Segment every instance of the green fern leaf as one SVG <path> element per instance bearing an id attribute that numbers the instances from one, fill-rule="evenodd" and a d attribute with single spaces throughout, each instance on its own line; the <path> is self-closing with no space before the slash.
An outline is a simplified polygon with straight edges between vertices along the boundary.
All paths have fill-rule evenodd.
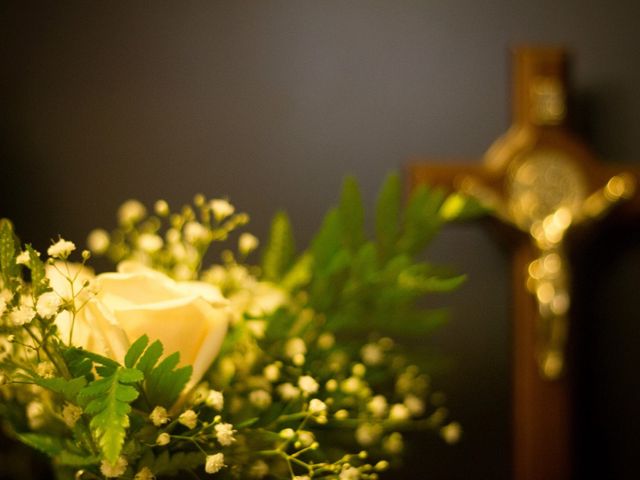
<path id="1" fill-rule="evenodd" d="M 354 177 L 348 177 L 344 180 L 340 202 L 338 209 L 342 234 L 342 240 L 344 245 L 352 251 L 357 250 L 364 241 L 365 237 L 364 224 L 364 209 L 360 190 L 357 182 Z"/>
<path id="2" fill-rule="evenodd" d="M 295 253 L 295 244 L 290 220 L 285 212 L 281 211 L 276 213 L 272 221 L 269 240 L 264 252 L 262 260 L 262 268 L 265 279 L 275 281 L 279 280 L 287 270 L 291 264 Z"/>
<path id="3" fill-rule="evenodd" d="M 84 409 L 85 413 L 91 416 L 90 427 L 93 435 L 96 439 L 101 450 L 103 458 L 112 463 L 118 459 L 123 446 L 129 424 L 130 403 L 138 397 L 139 393 L 131 384 L 144 380 L 143 374 L 139 370 L 118 366 L 111 375 L 94 381 L 82 389 L 78 395 L 78 400 L 85 405 Z"/>
<path id="4" fill-rule="evenodd" d="M 398 174 L 392 174 L 387 177 L 379 194 L 376 206 L 376 234 L 379 246 L 381 256 L 384 260 L 393 254 L 394 247 L 399 235 L 399 229 L 401 202 L 401 183 Z"/>

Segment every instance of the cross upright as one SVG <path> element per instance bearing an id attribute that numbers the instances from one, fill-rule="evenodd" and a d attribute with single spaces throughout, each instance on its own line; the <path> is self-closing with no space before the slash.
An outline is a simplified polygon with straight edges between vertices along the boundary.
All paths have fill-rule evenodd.
<path id="1" fill-rule="evenodd" d="M 513 476 L 514 480 L 568 480 L 571 476 L 571 369 L 567 367 L 566 349 L 572 327 L 570 266 L 566 255 L 565 236 L 575 225 L 595 221 L 624 199 L 637 208 L 640 200 L 635 194 L 635 187 L 640 178 L 640 171 L 600 163 L 589 149 L 567 129 L 567 54 L 564 49 L 548 47 L 521 47 L 513 50 L 512 96 L 513 122 L 509 130 L 490 147 L 481 163 L 437 165 L 420 159 L 408 167 L 409 189 L 421 184 L 439 185 L 471 195 L 487 206 L 495 217 L 510 230 L 513 285 L 512 354 Z"/>

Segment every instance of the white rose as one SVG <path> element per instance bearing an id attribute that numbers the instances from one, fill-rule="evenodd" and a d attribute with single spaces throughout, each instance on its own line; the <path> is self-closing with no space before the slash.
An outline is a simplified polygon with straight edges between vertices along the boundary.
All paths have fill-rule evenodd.
<path id="1" fill-rule="evenodd" d="M 92 287 L 96 292 L 77 313 L 73 328 L 72 343 L 122 362 L 131 342 L 145 334 L 152 340 L 161 340 L 165 355 L 178 351 L 180 355 L 181 365 L 192 365 L 193 372 L 189 385 L 196 384 L 209 367 L 218 353 L 227 330 L 228 316 L 227 302 L 217 288 L 202 282 L 176 282 L 165 275 L 132 262 L 124 262 L 119 265 L 117 273 L 104 273 L 93 278 Z M 63 341 L 68 342 L 71 325 L 70 315 L 60 315 L 56 321 Z"/>

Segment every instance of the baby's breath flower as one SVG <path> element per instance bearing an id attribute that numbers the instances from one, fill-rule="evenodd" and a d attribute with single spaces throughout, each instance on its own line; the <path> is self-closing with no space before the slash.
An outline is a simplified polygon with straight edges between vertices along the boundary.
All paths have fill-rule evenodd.
<path id="1" fill-rule="evenodd" d="M 215 218 L 218 222 L 224 219 L 233 214 L 235 210 L 234 206 L 229 203 L 226 199 L 212 199 L 209 205 L 213 213 Z"/>
<path id="2" fill-rule="evenodd" d="M 383 432 L 382 427 L 378 425 L 371 424 L 365 423 L 358 427 L 355 433 L 356 439 L 359 444 L 365 447 L 369 446 L 373 444 L 378 441 L 381 436 Z"/>
<path id="3" fill-rule="evenodd" d="M 118 220 L 121 225 L 125 225 L 132 224 L 142 219 L 146 214 L 146 209 L 143 204 L 136 200 L 131 199 L 127 201 L 122 204 L 118 210 L 117 217 L 118 215 Z"/>
<path id="4" fill-rule="evenodd" d="M 296 337 L 288 340 L 285 345 L 284 351 L 286 356 L 292 359 L 294 356 L 302 354 L 302 355 L 306 354 L 307 350 L 305 342 L 300 337 Z"/>
<path id="5" fill-rule="evenodd" d="M 300 394 L 300 389 L 290 383 L 286 383 L 279 385 L 277 389 L 282 399 L 286 401 L 291 400 L 297 398 Z"/>
<path id="6" fill-rule="evenodd" d="M 362 383 L 362 379 L 352 376 L 341 382 L 340 386 L 341 390 L 348 394 L 354 394 L 358 392 L 362 388 L 363 384 Z"/>
<path id="7" fill-rule="evenodd" d="M 29 426 L 32 430 L 36 430 L 40 428 L 44 425 L 45 421 L 45 411 L 44 404 L 41 402 L 36 400 L 30 402 L 26 407 L 26 415 L 28 420 Z"/>
<path id="8" fill-rule="evenodd" d="M 388 406 L 386 398 L 382 395 L 376 395 L 368 402 L 367 407 L 374 417 L 381 418 L 386 414 Z"/>
<path id="9" fill-rule="evenodd" d="M 419 416 L 423 414 L 425 410 L 425 405 L 423 400 L 416 396 L 411 394 L 406 396 L 404 400 L 404 404 L 410 411 L 411 415 L 415 416 Z"/>
<path id="10" fill-rule="evenodd" d="M 249 393 L 249 400 L 251 404 L 260 409 L 264 409 L 268 408 L 271 404 L 272 400 L 270 393 L 264 390 L 260 389 L 261 390 L 255 390 Z"/>
<path id="11" fill-rule="evenodd" d="M 73 428 L 81 416 L 83 412 L 81 408 L 68 402 L 66 402 L 63 408 L 62 413 L 62 417 L 64 422 L 69 428 Z"/>
<path id="12" fill-rule="evenodd" d="M 366 373 L 366 368 L 362 363 L 358 363 L 352 366 L 352 374 L 358 377 L 363 377 Z"/>
<path id="13" fill-rule="evenodd" d="M 67 241 L 61 238 L 55 243 L 48 248 L 47 253 L 50 257 L 62 259 L 66 259 L 70 254 L 76 247 L 73 242 Z"/>
<path id="14" fill-rule="evenodd" d="M 301 444 L 301 446 L 306 447 L 310 446 L 315 440 L 314 434 L 312 432 L 308 431 L 302 431 L 298 433 L 298 438 Z"/>
<path id="15" fill-rule="evenodd" d="M 394 455 L 401 453 L 404 448 L 404 441 L 402 436 L 399 432 L 395 432 L 387 436 L 383 441 L 383 449 L 387 452 Z"/>
<path id="16" fill-rule="evenodd" d="M 267 463 L 262 460 L 258 460 L 253 463 L 249 469 L 248 473 L 249 477 L 254 478 L 261 479 L 267 476 L 269 472 L 269 467 Z"/>
<path id="17" fill-rule="evenodd" d="M 36 373 L 40 376 L 44 378 L 53 378 L 56 372 L 54 366 L 51 362 L 47 361 L 43 361 L 37 364 Z"/>
<path id="18" fill-rule="evenodd" d="M 169 434 L 167 433 L 161 433 L 157 436 L 156 441 L 156 445 L 160 446 L 164 446 L 170 443 L 171 438 Z"/>
<path id="19" fill-rule="evenodd" d="M 297 475 L 293 477 L 293 480 L 310 480 L 310 477 L 307 475 Z"/>
<path id="20" fill-rule="evenodd" d="M 409 419 L 411 415 L 409 410 L 406 405 L 402 404 L 394 404 L 391 408 L 389 414 L 389 418 L 392 420 L 403 421 Z"/>
<path id="21" fill-rule="evenodd" d="M 244 233 L 239 236 L 238 242 L 238 249 L 242 255 L 247 255 L 257 248 L 259 244 L 259 240 L 253 235 L 249 233 Z"/>
<path id="22" fill-rule="evenodd" d="M 87 245 L 90 250 L 94 253 L 99 255 L 105 253 L 109 247 L 110 243 L 110 238 L 108 233 L 103 229 L 95 229 L 91 231 L 87 238 Z"/>
<path id="23" fill-rule="evenodd" d="M 222 393 L 218 391 L 214 390 L 209 390 L 205 399 L 205 404 L 210 407 L 218 411 L 222 411 L 224 404 L 224 397 Z"/>
<path id="24" fill-rule="evenodd" d="M 198 418 L 196 412 L 190 409 L 182 413 L 178 418 L 178 422 L 190 429 L 196 428 Z"/>
<path id="25" fill-rule="evenodd" d="M 154 210 L 157 215 L 162 216 L 166 216 L 168 215 L 170 210 L 169 207 L 168 203 L 164 200 L 160 199 L 162 200 L 157 200 L 154 205 Z"/>
<path id="26" fill-rule="evenodd" d="M 336 391 L 338 387 L 338 383 L 335 379 L 331 379 L 326 382 L 325 387 L 327 391 L 332 392 Z"/>
<path id="27" fill-rule="evenodd" d="M 319 386 L 316 380 L 310 376 L 306 375 L 299 378 L 298 385 L 303 392 L 307 394 L 315 394 L 318 390 Z"/>
<path id="28" fill-rule="evenodd" d="M 323 333 L 319 336 L 317 341 L 318 347 L 324 350 L 327 350 L 333 347 L 335 343 L 335 337 L 332 333 L 328 332 L 324 332 L 326 333 Z"/>
<path id="29" fill-rule="evenodd" d="M 28 265 L 30 261 L 29 251 L 22 251 L 16 258 L 16 263 L 22 265 Z"/>
<path id="30" fill-rule="evenodd" d="M 161 406 L 156 406 L 153 410 L 149 416 L 149 418 L 156 427 L 159 427 L 169 422 L 170 418 L 165 408 Z"/>
<path id="31" fill-rule="evenodd" d="M 184 236 L 188 243 L 198 243 L 207 241 L 209 238 L 209 230 L 201 224 L 194 221 L 189 221 L 184 227 Z"/>
<path id="32" fill-rule="evenodd" d="M 45 319 L 49 318 L 53 316 L 57 313 L 59 308 L 62 303 L 62 299 L 54 292 L 47 292 L 38 297 L 36 305 L 36 311 L 40 317 Z"/>
<path id="33" fill-rule="evenodd" d="M 232 425 L 228 423 L 219 423 L 221 424 L 216 424 L 214 428 L 218 442 L 223 446 L 228 446 L 235 442 L 234 434 L 235 432 Z"/>
<path id="34" fill-rule="evenodd" d="M 327 406 L 322 400 L 315 398 L 310 400 L 308 409 L 311 414 L 322 414 L 326 413 L 327 407 Z"/>
<path id="35" fill-rule="evenodd" d="M 388 469 L 389 467 L 390 466 L 388 461 L 386 460 L 381 460 L 376 463 L 374 467 L 376 471 L 384 471 Z"/>
<path id="36" fill-rule="evenodd" d="M 108 478 L 112 478 L 119 477 L 125 473 L 128 462 L 124 457 L 120 456 L 115 463 L 112 464 L 104 459 L 101 464 L 100 470 L 103 475 Z"/>
<path id="37" fill-rule="evenodd" d="M 180 233 L 177 229 L 173 228 L 170 229 L 166 231 L 165 237 L 168 243 L 174 244 L 179 242 L 181 238 L 181 234 Z"/>
<path id="38" fill-rule="evenodd" d="M 361 357 L 363 361 L 366 365 L 373 366 L 378 365 L 382 362 L 383 358 L 383 353 L 382 349 L 378 344 L 372 343 L 368 343 L 362 347 L 360 351 Z"/>
<path id="39" fill-rule="evenodd" d="M 21 326 L 27 324 L 31 322 L 35 316 L 35 312 L 30 306 L 26 305 L 22 305 L 17 309 L 11 312 L 9 317 L 12 323 L 17 326 Z"/>
<path id="40" fill-rule="evenodd" d="M 223 453 L 218 453 L 206 456 L 205 469 L 206 473 L 213 474 L 219 471 L 225 466 L 224 461 L 224 457 Z"/>
<path id="41" fill-rule="evenodd" d="M 347 467 L 343 469 L 339 475 L 339 480 L 357 480 L 361 478 L 360 473 L 360 471 L 356 468 L 351 466 L 347 466 Z"/>
<path id="42" fill-rule="evenodd" d="M 443 439 L 449 444 L 453 444 L 458 442 L 462 433 L 462 428 L 458 422 L 452 422 L 447 425 L 441 428 L 440 432 Z"/>
<path id="43" fill-rule="evenodd" d="M 344 420 L 348 418 L 349 417 L 349 413 L 348 411 L 344 409 L 339 409 L 341 410 L 336 411 L 334 415 L 334 417 L 338 420 Z"/>
<path id="44" fill-rule="evenodd" d="M 280 369 L 278 365 L 274 364 L 268 364 L 263 370 L 263 374 L 266 379 L 271 382 L 276 382 L 278 379 L 280 375 Z"/>
<path id="45" fill-rule="evenodd" d="M 137 242 L 137 246 L 142 250 L 148 253 L 154 253 L 161 249 L 163 245 L 163 239 L 157 235 L 149 233 L 142 233 L 138 238 Z"/>
<path id="46" fill-rule="evenodd" d="M 287 440 L 293 439 L 295 435 L 295 431 L 291 428 L 284 428 L 286 429 L 282 429 L 279 433 L 280 438 Z"/>
<path id="47" fill-rule="evenodd" d="M 149 468 L 145 466 L 142 469 L 138 471 L 134 477 L 134 480 L 155 480 L 155 477 L 152 472 Z"/>

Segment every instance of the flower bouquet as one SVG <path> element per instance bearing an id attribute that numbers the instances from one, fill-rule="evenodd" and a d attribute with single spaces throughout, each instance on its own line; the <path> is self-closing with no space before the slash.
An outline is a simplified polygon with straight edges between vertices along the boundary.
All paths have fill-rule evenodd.
<path id="1" fill-rule="evenodd" d="M 310 246 L 299 254 L 295 249 L 290 222 L 284 213 L 276 214 L 259 266 L 249 264 L 259 244 L 255 236 L 237 231 L 249 221 L 226 200 L 196 196 L 192 205 L 172 212 L 166 202 L 158 200 L 151 215 L 137 200 L 124 203 L 118 213 L 118 227 L 113 231 L 95 230 L 88 236 L 88 250 L 77 252 L 74 243 L 60 238 L 48 248 L 46 257 L 18 239 L 9 220 L 2 220 L 0 231 L 0 325 L 1 411 L 7 435 L 49 456 L 58 479 L 118 478 L 142 480 L 168 477 L 266 479 L 375 479 L 395 464 L 403 448 L 403 430 L 433 429 L 451 443 L 460 436 L 460 425 L 448 419 L 442 395 L 432 390 L 428 376 L 410 361 L 396 338 L 425 334 L 443 322 L 442 311 L 422 309 L 416 302 L 427 293 L 452 290 L 464 280 L 415 257 L 445 222 L 470 214 L 476 207 L 462 197 L 420 188 L 402 208 L 399 177 L 389 176 L 377 203 L 374 239 L 365 235 L 363 208 L 357 184 L 348 178 L 338 207 L 330 211 Z M 104 255 L 117 265 L 116 271 L 95 275 L 88 265 L 94 255 Z M 228 248 L 229 239 L 237 240 L 237 248 Z"/>

